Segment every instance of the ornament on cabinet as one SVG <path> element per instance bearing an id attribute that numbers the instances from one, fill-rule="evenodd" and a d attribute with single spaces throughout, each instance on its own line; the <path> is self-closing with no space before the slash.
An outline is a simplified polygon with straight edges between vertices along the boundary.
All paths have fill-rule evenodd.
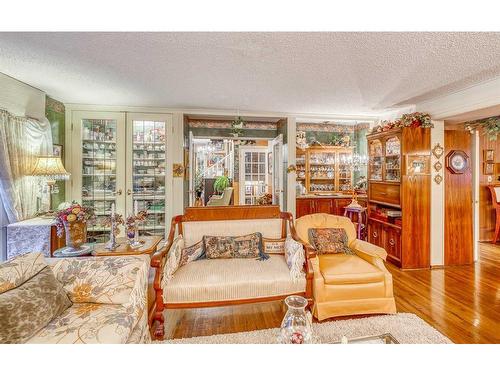
<path id="1" fill-rule="evenodd" d="M 442 181 L 443 179 L 441 175 L 440 174 L 436 174 L 434 178 L 434 181 L 439 185 Z"/>
<path id="2" fill-rule="evenodd" d="M 442 163 L 439 161 L 438 161 L 434 163 L 434 168 L 436 172 L 439 172 L 442 168 Z"/>

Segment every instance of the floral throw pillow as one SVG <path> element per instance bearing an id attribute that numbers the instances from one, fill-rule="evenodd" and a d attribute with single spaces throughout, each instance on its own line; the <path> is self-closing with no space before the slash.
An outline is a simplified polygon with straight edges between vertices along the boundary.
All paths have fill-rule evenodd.
<path id="1" fill-rule="evenodd" d="M 241 258 L 258 258 L 262 260 L 267 259 L 269 256 L 263 252 L 262 239 L 262 234 L 257 232 L 252 234 L 241 236 L 203 236 L 203 243 L 207 259 L 218 259 Z"/>
<path id="2" fill-rule="evenodd" d="M 292 280 L 296 281 L 304 276 L 303 268 L 305 261 L 305 253 L 302 244 L 294 240 L 289 236 L 285 241 L 284 247 L 285 249 L 285 259 L 289 269 Z"/>
<path id="3" fill-rule="evenodd" d="M 348 237 L 344 228 L 310 228 L 308 231 L 309 241 L 310 245 L 314 247 L 318 255 L 327 254 L 343 254 L 356 255 L 348 246 Z"/>
<path id="4" fill-rule="evenodd" d="M 188 247 L 185 247 L 182 249 L 180 262 L 179 267 L 185 266 L 184 265 L 196 260 L 202 258 L 204 254 L 203 241 L 200 241 Z"/>

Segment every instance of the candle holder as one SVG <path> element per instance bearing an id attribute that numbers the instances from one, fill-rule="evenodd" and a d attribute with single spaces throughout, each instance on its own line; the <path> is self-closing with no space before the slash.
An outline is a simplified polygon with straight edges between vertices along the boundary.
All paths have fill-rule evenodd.
<path id="1" fill-rule="evenodd" d="M 115 250 L 119 245 L 116 240 L 117 235 L 120 233 L 119 226 L 124 224 L 123 216 L 119 214 L 113 214 L 105 218 L 102 224 L 105 227 L 110 227 L 110 238 L 105 247 L 108 250 Z"/>

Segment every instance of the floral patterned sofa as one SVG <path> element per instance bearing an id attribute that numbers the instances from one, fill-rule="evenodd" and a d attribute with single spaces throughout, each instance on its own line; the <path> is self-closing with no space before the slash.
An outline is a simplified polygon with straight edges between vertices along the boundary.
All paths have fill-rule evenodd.
<path id="1" fill-rule="evenodd" d="M 140 256 L 67 258 L 56 261 L 51 267 L 57 281 L 61 284 L 73 304 L 53 319 L 25 343 L 83 343 L 87 344 L 102 343 L 142 343 L 151 342 L 148 324 L 147 298 L 149 255 L 138 255 Z M 27 272 L 36 272 L 37 266 L 35 262 L 46 264 L 41 253 L 28 253 L 11 260 L 10 275 L 14 276 L 9 281 L 9 273 L 0 280 L 0 284 L 15 283 L 14 278 L 24 277 Z"/>

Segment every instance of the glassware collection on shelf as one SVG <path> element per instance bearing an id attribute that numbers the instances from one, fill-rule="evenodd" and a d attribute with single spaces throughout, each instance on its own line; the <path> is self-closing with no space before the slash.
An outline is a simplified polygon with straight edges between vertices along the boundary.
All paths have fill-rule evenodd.
<path id="1" fill-rule="evenodd" d="M 81 190 L 83 206 L 92 207 L 98 219 L 110 214 L 112 204 L 116 202 L 116 138 L 117 124 L 116 120 L 84 119 L 82 123 L 82 186 Z M 88 228 L 88 242 L 102 242 L 106 240 L 108 228 L 101 227 L 97 219 L 95 224 Z"/>
<path id="2" fill-rule="evenodd" d="M 138 210 L 146 210 L 148 214 L 147 219 L 139 225 L 139 235 L 158 235 L 163 236 L 165 229 L 165 199 L 166 137 L 166 124 L 162 121 L 144 121 L 133 120 L 133 168 L 132 172 L 133 178 L 133 188 L 132 197 L 135 207 L 135 202 L 137 201 Z"/>
<path id="3" fill-rule="evenodd" d="M 400 182 L 401 178 L 401 146 L 399 137 L 395 136 L 385 140 L 384 143 L 377 139 L 370 142 L 369 150 L 370 156 L 370 180 L 375 181 L 380 181 L 384 180 L 390 182 Z"/>

